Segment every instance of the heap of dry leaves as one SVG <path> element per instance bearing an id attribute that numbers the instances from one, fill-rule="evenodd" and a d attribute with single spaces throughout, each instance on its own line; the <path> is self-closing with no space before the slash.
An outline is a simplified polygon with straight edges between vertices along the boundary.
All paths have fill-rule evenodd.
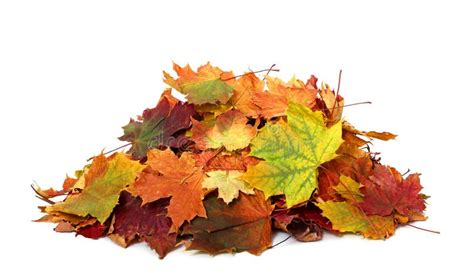
<path id="1" fill-rule="evenodd" d="M 391 140 L 394 134 L 358 130 L 341 118 L 345 100 L 325 84 L 318 86 L 316 77 L 312 76 L 306 83 L 296 78 L 286 82 L 268 75 L 259 78 L 254 71 L 237 76 L 207 64 L 194 71 L 188 66 L 182 67 L 175 65 L 176 78 L 164 72 L 164 82 L 186 96 L 187 102 L 182 102 L 171 95 L 171 89 L 165 90 L 155 108 L 147 109 L 139 117 L 123 127 L 124 133 L 119 139 L 128 142 L 129 151 L 101 154 L 94 157 L 91 163 L 75 173 L 75 178 L 67 177 L 61 190 L 34 188 L 39 197 L 51 205 L 39 208 L 46 214 L 39 221 L 58 223 L 55 230 L 59 232 L 73 232 L 94 239 L 106 236 L 124 247 L 138 241 L 144 241 L 162 257 L 179 245 L 211 253 L 242 251 L 258 254 L 270 247 L 273 230 L 282 230 L 300 241 L 314 241 L 322 239 L 323 230 L 336 234 L 355 233 L 371 239 L 383 239 L 392 236 L 397 226 L 424 219 L 425 200 L 427 196 L 420 193 L 419 174 L 401 175 L 396 169 L 382 164 L 367 147 L 372 139 Z M 52 198 L 66 195 L 63 201 L 53 203 Z"/>

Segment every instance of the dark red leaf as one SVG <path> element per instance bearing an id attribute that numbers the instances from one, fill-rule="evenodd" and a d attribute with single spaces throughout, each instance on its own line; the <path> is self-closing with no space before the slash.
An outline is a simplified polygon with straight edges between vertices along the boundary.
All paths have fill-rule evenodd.
<path id="1" fill-rule="evenodd" d="M 196 115 L 193 104 L 178 102 L 173 106 L 169 101 L 167 97 L 162 97 L 158 104 L 155 108 L 145 110 L 142 115 L 137 121 L 132 119 L 127 125 L 123 127 L 124 135 L 118 139 L 131 142 L 132 146 L 128 152 L 136 159 L 141 159 L 146 156 L 148 149 L 159 147 L 161 145 L 176 148 L 180 148 L 189 144 L 190 140 L 179 131 L 187 129 L 191 126 L 191 116 Z"/>
<path id="2" fill-rule="evenodd" d="M 104 225 L 97 221 L 94 224 L 83 227 L 77 229 L 76 233 L 90 239 L 98 239 L 104 236 L 108 228 L 106 225 Z"/>
<path id="3" fill-rule="evenodd" d="M 384 216 L 390 215 L 395 211 L 402 215 L 407 216 L 414 214 L 421 214 L 425 208 L 425 204 L 423 196 L 420 192 L 422 188 L 420 183 L 418 174 L 411 174 L 405 180 L 395 169 L 382 165 L 376 165 L 374 169 L 374 173 L 370 178 L 361 181 L 364 187 L 361 190 L 364 196 L 365 200 L 360 204 L 362 209 L 368 214 L 374 214 Z"/>
<path id="4" fill-rule="evenodd" d="M 284 210 L 277 212 L 272 215 L 273 223 L 274 227 L 282 230 L 292 235 L 296 239 L 300 241 L 316 241 L 322 239 L 322 228 L 327 230 L 338 233 L 332 229 L 332 226 L 328 219 L 327 219 L 321 215 L 321 211 L 318 207 L 311 203 L 307 203 L 305 206 Z"/>
<path id="5" fill-rule="evenodd" d="M 121 195 L 119 202 L 114 215 L 114 220 L 110 237 L 119 244 L 125 247 L 138 240 L 147 242 L 149 246 L 157 252 L 161 258 L 165 257 L 168 252 L 175 246 L 177 237 L 176 233 L 170 231 L 172 223 L 170 219 L 166 216 L 167 212 L 166 207 L 169 203 L 169 199 L 163 199 L 141 206 L 142 202 L 141 198 L 132 196 L 130 193 L 124 191 Z"/>

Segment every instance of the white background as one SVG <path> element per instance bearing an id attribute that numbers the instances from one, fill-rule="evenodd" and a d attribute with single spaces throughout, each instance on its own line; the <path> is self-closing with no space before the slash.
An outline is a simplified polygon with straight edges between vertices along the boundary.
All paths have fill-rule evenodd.
<path id="1" fill-rule="evenodd" d="M 473 188 L 472 110 L 473 106 L 473 8 L 465 1 L 354 1 L 321 3 L 317 1 L 88 1 L 16 1 L 0 1 L 0 141 L 2 148 L 0 169 L 1 197 L 0 243 L 2 252 L 0 266 L 2 272 L 185 272 L 324 272 L 384 272 L 450 270 L 454 272 L 472 272 Z M 29 222 L 40 216 L 35 207 L 42 203 L 34 198 L 29 186 L 34 180 L 43 186 L 60 186 L 65 175 L 84 165 L 86 159 L 102 150 L 117 147 L 122 125 L 145 108 L 154 106 L 165 85 L 162 81 L 162 70 L 171 71 L 172 60 L 181 65 L 189 63 L 195 67 L 208 61 L 239 74 L 248 68 L 258 70 L 276 63 L 281 70 L 278 74 L 286 80 L 294 74 L 304 79 L 313 74 L 335 86 L 339 69 L 343 69 L 341 92 L 348 103 L 370 100 L 374 104 L 346 108 L 345 117 L 360 129 L 386 130 L 399 134 L 398 140 L 385 143 L 376 142 L 374 150 L 382 152 L 383 162 L 398 167 L 402 173 L 408 168 L 421 173 L 425 193 L 431 196 L 427 212 L 430 219 L 416 225 L 443 232 L 437 235 L 407 227 L 398 229 L 394 237 L 386 241 L 372 241 L 353 236 L 338 237 L 327 235 L 323 241 L 312 243 L 287 242 L 256 257 L 246 253 L 212 257 L 178 249 L 161 261 L 145 244 L 122 249 L 107 239 L 96 241 L 53 232 L 53 225 Z"/>

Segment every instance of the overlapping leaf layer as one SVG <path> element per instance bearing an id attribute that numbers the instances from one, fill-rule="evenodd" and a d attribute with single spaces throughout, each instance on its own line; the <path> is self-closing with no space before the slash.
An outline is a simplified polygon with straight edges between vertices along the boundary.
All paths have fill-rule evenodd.
<path id="1" fill-rule="evenodd" d="M 145 242 L 162 257 L 179 245 L 211 253 L 246 251 L 258 255 L 272 245 L 272 231 L 282 230 L 301 242 L 321 240 L 324 231 L 337 234 L 355 233 L 371 239 L 384 239 L 393 235 L 397 227 L 413 221 L 426 220 L 424 214 L 426 195 L 421 193 L 419 174 L 403 175 L 393 168 L 380 163 L 380 158 L 368 149 L 374 139 L 387 141 L 396 137 L 389 132 L 359 131 L 341 117 L 345 101 L 326 84 L 318 85 L 316 77 L 312 76 L 306 82 L 296 79 L 286 82 L 267 74 L 262 77 L 250 72 L 235 76 L 208 63 L 195 71 L 189 66 L 173 65 L 177 76 L 164 72 L 164 82 L 187 97 L 185 103 L 172 96 L 170 89 L 165 90 L 156 107 L 145 110 L 142 115 L 123 127 L 124 133 L 120 139 L 129 143 L 128 151 L 96 155 L 92 161 L 75 174 L 75 178 L 67 177 L 61 190 L 34 188 L 38 196 L 50 205 L 40 208 L 45 215 L 37 221 L 58 223 L 55 230 L 59 232 L 73 232 L 94 239 L 107 236 L 124 247 L 139 241 Z M 58 202 L 58 196 L 66 196 Z"/>

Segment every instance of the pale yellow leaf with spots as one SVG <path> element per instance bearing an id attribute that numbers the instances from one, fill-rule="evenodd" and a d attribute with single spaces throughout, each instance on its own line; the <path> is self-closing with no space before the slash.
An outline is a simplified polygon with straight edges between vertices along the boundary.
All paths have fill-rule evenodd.
<path id="1" fill-rule="evenodd" d="M 224 202 L 228 204 L 238 197 L 240 192 L 248 194 L 254 194 L 253 188 L 248 185 L 245 181 L 240 178 L 242 172 L 236 170 L 224 171 L 218 170 L 216 171 L 208 172 L 207 175 L 202 184 L 203 187 L 209 189 L 218 189 L 218 197 L 224 200 Z"/>

